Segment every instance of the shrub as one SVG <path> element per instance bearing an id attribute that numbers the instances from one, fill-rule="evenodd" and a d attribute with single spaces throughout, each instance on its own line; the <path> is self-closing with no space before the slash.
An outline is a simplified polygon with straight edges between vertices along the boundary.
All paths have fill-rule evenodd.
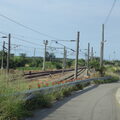
<path id="1" fill-rule="evenodd" d="M 25 102 L 23 100 L 23 96 L 12 95 L 15 94 L 16 92 L 20 92 L 22 88 L 21 86 L 21 89 L 17 87 L 20 87 L 20 85 L 16 83 L 19 81 L 16 81 L 15 83 L 13 75 L 5 76 L 7 75 L 1 75 L 0 78 L 0 120 L 17 120 L 23 117 L 23 116 L 27 116 L 31 114 L 29 110 L 28 112 L 27 108 L 26 110 L 24 106 Z M 19 79 L 19 76 L 16 75 L 17 79 Z"/>
<path id="2" fill-rule="evenodd" d="M 52 106 L 52 103 L 54 99 L 54 96 L 51 94 L 44 95 L 42 94 L 37 94 L 35 95 L 36 97 L 35 98 L 30 100 L 26 101 L 25 106 L 26 109 L 31 110 L 38 108 L 48 108 Z"/>

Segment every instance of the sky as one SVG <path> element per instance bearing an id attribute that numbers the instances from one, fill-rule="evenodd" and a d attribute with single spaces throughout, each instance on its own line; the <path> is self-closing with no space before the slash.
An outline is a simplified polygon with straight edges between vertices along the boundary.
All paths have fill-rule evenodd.
<path id="1" fill-rule="evenodd" d="M 34 54 L 34 48 L 36 48 L 36 56 L 43 56 L 44 49 L 43 44 L 43 40 L 49 40 L 48 45 L 54 47 L 63 48 L 63 46 L 56 44 L 53 40 L 76 40 L 77 36 L 77 32 L 80 31 L 80 47 L 85 53 L 84 49 L 88 49 L 86 48 L 89 41 L 92 48 L 93 46 L 95 53 L 95 55 L 98 56 L 100 55 L 100 42 L 102 39 L 102 26 L 107 16 L 112 5 L 114 0 L 0 0 L 0 14 L 4 15 L 8 17 L 40 32 L 48 35 L 53 37 L 53 38 L 42 35 L 32 31 L 28 30 L 9 21 L 5 19 L 0 16 L 0 32 L 3 32 L 7 34 L 11 32 L 12 40 L 11 38 L 12 44 L 16 44 L 19 46 L 15 48 L 14 45 L 12 52 L 16 54 L 26 52 L 29 56 Z M 105 26 L 105 40 L 108 40 L 105 43 L 105 49 L 104 58 L 112 60 L 115 59 L 120 59 L 120 49 L 119 45 L 120 33 L 120 0 L 117 0 L 116 4 L 109 19 L 109 20 Z M 48 52 L 54 52 L 56 56 L 61 57 L 63 56 L 63 49 L 56 49 L 58 50 L 48 48 Z M 76 44 L 75 42 L 68 42 L 58 41 L 66 46 L 75 50 Z M 75 53 L 72 53 L 72 51 L 68 50 L 68 57 L 75 58 Z M 32 43 L 28 43 L 19 39 L 30 41 Z M 81 52 L 79 58 L 83 58 L 84 56 Z M 3 37 L 0 40 L 3 41 Z M 4 35 L 0 34 L 1 37 Z M 16 37 L 20 40 L 14 38 Z M 2 45 L 1 42 L 0 49 Z"/>

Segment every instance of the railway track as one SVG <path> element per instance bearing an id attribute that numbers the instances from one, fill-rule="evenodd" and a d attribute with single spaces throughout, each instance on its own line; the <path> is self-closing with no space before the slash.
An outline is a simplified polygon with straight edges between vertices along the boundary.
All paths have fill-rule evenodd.
<path id="1" fill-rule="evenodd" d="M 39 72 L 35 72 L 31 73 L 33 72 L 25 73 L 24 76 L 26 79 L 33 78 L 46 76 L 56 74 L 64 72 L 62 71 L 64 70 L 57 70 L 53 71 L 45 71 Z M 68 69 L 63 71 L 66 72 L 70 72 L 75 70 L 73 69 Z M 79 70 L 81 69 L 85 69 L 87 67 L 80 67 Z"/>

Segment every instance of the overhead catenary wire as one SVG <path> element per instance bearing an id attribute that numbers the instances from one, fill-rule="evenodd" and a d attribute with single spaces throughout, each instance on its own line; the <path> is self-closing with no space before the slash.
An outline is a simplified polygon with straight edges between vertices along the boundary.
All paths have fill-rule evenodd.
<path id="1" fill-rule="evenodd" d="M 15 20 L 14 20 L 7 16 L 2 14 L 3 13 L 0 13 L 0 17 L 2 17 L 8 20 L 9 21 L 10 21 L 24 28 L 34 32 L 43 36 L 45 36 L 49 38 L 56 39 L 60 39 L 53 36 L 46 34 L 34 29 L 21 23 Z"/>
<path id="2" fill-rule="evenodd" d="M 23 39 L 13 36 L 12 37 L 12 38 L 22 41 L 27 42 L 25 43 L 33 44 L 39 46 L 44 46 L 37 43 L 33 42 Z"/>
<path id="3" fill-rule="evenodd" d="M 113 10 L 116 4 L 117 0 L 114 0 L 111 8 L 109 11 L 109 12 L 104 22 L 104 24 L 108 24 L 106 23 L 108 22 Z"/>
<path id="4" fill-rule="evenodd" d="M 41 45 L 37 43 L 29 41 L 28 40 L 17 37 L 16 36 L 15 34 L 13 37 L 12 35 L 12 38 L 25 42 L 33 45 L 42 46 L 43 47 L 45 45 Z M 53 49 L 64 49 L 60 47 L 47 46 L 48 48 Z M 3 32 L 0 31 L 0 33 L 7 36 L 7 34 Z M 71 48 L 66 47 L 66 48 L 71 50 Z M 21 46 L 23 46 L 22 44 Z M 26 45 L 26 47 L 27 47 L 27 46 Z"/>

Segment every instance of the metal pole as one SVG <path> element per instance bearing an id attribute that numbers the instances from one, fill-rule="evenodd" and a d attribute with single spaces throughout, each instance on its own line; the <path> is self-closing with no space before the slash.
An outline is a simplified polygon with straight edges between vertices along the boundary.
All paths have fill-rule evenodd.
<path id="1" fill-rule="evenodd" d="M 46 57 L 46 47 L 48 43 L 48 40 L 44 40 L 44 44 L 45 46 L 44 51 L 43 64 L 43 71 L 45 71 L 45 67 Z"/>
<path id="2" fill-rule="evenodd" d="M 4 51 L 5 45 L 5 41 L 3 41 L 3 48 L 2 55 L 1 68 L 2 70 L 4 67 Z"/>
<path id="3" fill-rule="evenodd" d="M 11 34 L 9 34 L 8 37 L 8 47 L 7 60 L 7 73 L 9 73 L 9 69 L 10 59 L 10 46 L 11 42 L 10 44 L 11 40 Z"/>
<path id="4" fill-rule="evenodd" d="M 76 49 L 76 54 L 75 67 L 75 72 L 74 79 L 77 79 L 78 67 L 78 62 L 79 50 L 79 41 L 80 31 L 79 33 L 78 31 L 77 36 Z"/>
<path id="5" fill-rule="evenodd" d="M 102 37 L 101 46 L 100 50 L 101 48 L 100 52 L 101 50 L 100 57 L 100 68 L 104 67 L 103 66 L 103 61 L 104 57 L 103 59 L 104 53 L 104 24 L 102 24 Z"/>

